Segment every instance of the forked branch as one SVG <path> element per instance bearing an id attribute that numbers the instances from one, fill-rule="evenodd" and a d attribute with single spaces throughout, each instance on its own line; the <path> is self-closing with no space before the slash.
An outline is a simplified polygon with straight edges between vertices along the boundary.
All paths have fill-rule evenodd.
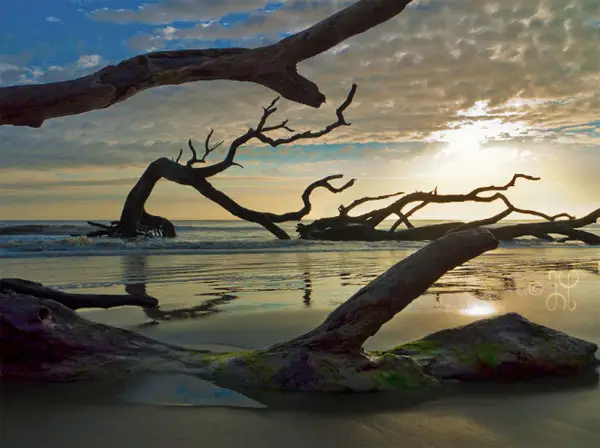
<path id="1" fill-rule="evenodd" d="M 273 139 L 265 133 L 283 128 L 289 132 L 296 132 L 287 125 L 288 121 L 287 119 L 277 125 L 267 126 L 268 118 L 277 111 L 276 104 L 280 98 L 275 98 L 267 107 L 263 107 L 263 112 L 255 129 L 251 128 L 245 133 L 232 141 L 225 158 L 221 161 L 209 166 L 205 167 L 194 168 L 194 176 L 206 178 L 219 174 L 234 165 L 239 165 L 234 160 L 240 147 L 252 140 L 256 139 L 273 147 L 279 146 L 300 140 L 317 138 L 329 133 L 340 126 L 349 126 L 352 124 L 347 122 L 343 114 L 351 103 L 357 90 L 357 85 L 353 84 L 344 102 L 337 108 L 336 113 L 337 120 L 319 131 L 306 131 L 292 135 L 286 138 Z"/>
<path id="2" fill-rule="evenodd" d="M 197 159 L 197 153 L 192 143 L 192 139 L 188 140 L 188 147 L 192 153 L 192 157 L 187 161 L 186 166 L 189 167 L 196 163 L 206 163 L 206 157 L 217 148 L 225 142 L 220 140 L 220 142 L 211 147 L 210 144 L 210 139 L 213 134 L 214 130 L 211 129 L 205 140 L 205 150 L 204 154 L 201 159 Z"/>

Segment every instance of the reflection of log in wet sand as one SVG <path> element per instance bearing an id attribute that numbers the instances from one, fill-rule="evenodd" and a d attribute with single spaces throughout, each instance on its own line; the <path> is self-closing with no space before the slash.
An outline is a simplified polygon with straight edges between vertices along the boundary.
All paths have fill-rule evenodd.
<path id="1" fill-rule="evenodd" d="M 467 296 L 484 301 L 500 301 L 519 292 L 529 292 L 534 284 L 546 284 L 546 288 L 556 288 L 556 281 L 552 282 L 552 272 L 556 279 L 560 280 L 559 275 L 574 271 L 599 275 L 600 261 L 591 261 L 587 258 L 563 260 L 543 260 L 524 258 L 519 259 L 519 270 L 514 272 L 514 260 L 511 256 L 504 260 L 500 257 L 491 259 L 482 257 L 457 268 L 445 275 L 431 286 L 425 296 L 435 297 L 435 307 L 442 307 L 446 303 L 452 303 L 456 297 Z M 258 287 L 254 285 L 236 285 L 228 286 L 217 280 L 203 281 L 209 291 L 193 294 L 197 297 L 209 297 L 201 303 L 189 306 L 165 309 L 160 306 L 146 309 L 145 314 L 153 321 L 142 324 L 146 325 L 174 319 L 204 318 L 224 310 L 223 306 L 238 298 L 244 298 L 244 293 L 269 293 L 302 291 L 302 301 L 305 307 L 312 306 L 313 290 L 313 278 L 320 280 L 325 275 L 317 267 L 313 267 L 305 259 L 301 259 L 298 267 L 303 271 L 296 275 L 301 282 L 290 284 L 273 283 Z M 152 279 L 153 274 L 148 268 L 148 255 L 135 254 L 122 257 L 123 278 L 126 293 L 136 296 L 148 295 L 147 279 Z M 340 265 L 340 271 L 328 274 L 337 276 L 341 287 L 357 288 L 365 285 L 379 274 L 373 273 L 379 266 L 374 267 L 364 266 L 356 272 L 347 272 Z M 486 305 L 480 305 L 481 310 L 487 307 L 493 309 Z"/>
<path id="2" fill-rule="evenodd" d="M 85 383 L 21 389 L 2 390 L 2 446 L 31 448 L 46 447 L 51 448 L 123 446 L 165 447 L 177 442 L 180 446 L 207 446 L 276 448 L 347 446 L 354 447 L 535 447 L 596 446 L 600 438 L 600 394 L 596 377 L 538 381 L 515 385 L 495 386 L 493 390 L 483 387 L 459 395 L 452 392 L 436 397 L 410 394 L 344 395 L 281 394 L 241 390 L 251 400 L 235 399 L 219 394 L 223 390 L 200 380 L 190 385 L 183 395 L 173 386 L 167 403 L 197 405 L 252 406 L 252 400 L 267 404 L 267 409 L 257 410 L 155 405 L 165 401 L 163 395 L 169 384 L 166 378 L 131 377 L 121 381 Z M 141 330 L 144 334 L 193 346 L 221 345 L 221 350 L 259 348 L 301 333 L 319 324 L 328 310 L 308 309 L 245 314 L 220 312 L 200 324 L 192 320 L 181 320 Z M 577 298 L 582 307 L 573 313 L 551 313 L 519 292 L 507 299 L 507 306 L 541 323 L 600 342 L 600 330 L 596 324 L 600 314 L 594 287 L 595 275 L 582 276 Z M 440 329 L 471 322 L 479 317 L 441 312 L 399 314 L 365 345 L 372 350 L 409 340 Z"/>
<path id="3" fill-rule="evenodd" d="M 563 378 L 544 385 L 536 382 L 518 386 L 502 386 L 494 392 L 479 390 L 475 393 L 445 396 L 433 401 L 398 395 L 315 397 L 303 394 L 260 396 L 247 392 L 250 398 L 267 403 L 269 409 L 257 410 L 140 405 L 131 402 L 160 403 L 166 383 L 134 377 L 117 384 L 81 383 L 67 393 L 62 384 L 52 388 L 2 391 L 2 446 L 65 448 L 107 446 L 209 446 L 272 447 L 321 446 L 380 447 L 419 446 L 450 447 L 539 447 L 596 446 L 600 440 L 600 394 L 596 384 L 566 384 Z M 13 260 L 11 275 L 26 277 L 30 269 L 36 269 L 36 279 L 45 284 L 104 283 L 117 286 L 86 288 L 88 292 L 123 293 L 123 282 L 144 287 L 161 301 L 162 311 L 201 305 L 196 299 L 221 297 L 228 285 L 240 298 L 216 307 L 227 312 L 211 313 L 211 319 L 175 319 L 137 330 L 144 334 L 168 342 L 223 351 L 260 348 L 299 335 L 320 323 L 336 302 L 348 296 L 348 288 L 357 289 L 399 256 L 397 251 L 389 254 L 302 254 L 236 255 L 236 271 L 229 266 L 230 255 L 142 257 L 127 277 L 114 257 L 30 259 L 23 262 L 23 274 Z M 481 318 L 464 312 L 457 299 L 470 293 L 448 294 L 467 285 L 505 287 L 501 277 L 513 278 L 516 286 L 505 289 L 501 301 L 483 301 L 471 298 L 471 303 L 490 304 L 490 312 L 515 311 L 534 321 L 595 342 L 600 342 L 597 262 L 597 251 L 528 249 L 500 249 L 444 276 L 435 287 L 440 293 L 440 308 L 435 308 L 435 293 L 419 298 L 411 309 L 397 316 L 366 344 L 367 349 L 383 348 Z M 575 269 L 580 273 L 578 286 L 570 291 L 578 306 L 574 312 L 546 309 L 544 296 L 554 291 L 548 272 Z M 199 381 L 185 396 L 172 389 L 172 400 L 181 404 L 219 403 L 223 405 L 237 405 Z M 84 312 L 95 320 L 129 326 L 143 322 L 145 316 L 135 308 Z M 237 308 L 244 303 L 286 303 L 283 309 Z M 307 277 L 311 286 L 311 308 L 304 307 L 302 298 Z M 543 294 L 535 298 L 527 289 L 534 280 L 543 285 Z"/>

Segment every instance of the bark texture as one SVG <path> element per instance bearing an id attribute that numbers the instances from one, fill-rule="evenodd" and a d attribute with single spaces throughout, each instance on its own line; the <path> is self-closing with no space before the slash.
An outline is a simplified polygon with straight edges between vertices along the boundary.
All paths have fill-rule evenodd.
<path id="1" fill-rule="evenodd" d="M 35 84 L 0 88 L 0 125 L 11 125 L 39 127 L 48 119 L 77 114 L 108 107 L 123 101 L 140 92 L 157 86 L 174 85 L 198 81 L 221 80 L 245 81 L 262 85 L 277 92 L 286 99 L 317 108 L 326 100 L 316 84 L 298 73 L 297 64 L 324 52 L 351 37 L 362 33 L 392 18 L 403 11 L 412 0 L 361 0 L 307 29 L 269 46 L 254 49 L 236 48 L 155 52 L 137 56 L 122 62 L 115 66 L 110 65 L 92 74 L 74 80 L 45 84 Z"/>
<path id="2" fill-rule="evenodd" d="M 376 391 L 439 388 L 449 379 L 462 381 L 518 379 L 593 371 L 597 363 L 595 356 L 597 345 L 533 323 L 513 313 L 479 321 L 466 326 L 439 332 L 419 340 L 383 351 L 365 353 L 361 348 L 365 340 L 421 294 L 448 270 L 496 246 L 498 241 L 486 230 L 476 229 L 446 235 L 398 263 L 357 293 L 331 313 L 324 323 L 312 331 L 293 340 L 257 351 L 237 353 L 213 353 L 174 346 L 150 339 L 130 331 L 88 321 L 60 303 L 66 297 L 41 298 L 0 288 L 0 377 L 4 380 L 13 378 L 49 381 L 73 381 L 121 376 L 137 372 L 157 372 L 196 375 L 232 389 L 247 387 L 281 390 L 372 392 Z"/>

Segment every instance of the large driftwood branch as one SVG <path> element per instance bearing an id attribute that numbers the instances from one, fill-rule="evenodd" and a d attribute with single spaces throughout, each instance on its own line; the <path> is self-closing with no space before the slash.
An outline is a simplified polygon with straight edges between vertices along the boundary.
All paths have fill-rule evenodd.
<path id="1" fill-rule="evenodd" d="M 159 86 L 174 85 L 197 81 L 218 80 L 246 81 L 262 85 L 275 91 L 287 99 L 313 107 L 318 107 L 326 100 L 317 85 L 299 74 L 295 65 L 324 52 L 351 37 L 362 33 L 392 18 L 404 10 L 411 0 L 361 0 L 309 28 L 272 45 L 255 49 L 237 48 L 155 52 L 137 56 L 115 65 L 110 65 L 90 75 L 68 81 L 7 87 L 0 89 L 0 124 L 40 127 L 46 119 L 78 114 L 93 110 L 106 108 L 123 101 L 139 92 Z"/>
<path id="2" fill-rule="evenodd" d="M 368 212 L 358 216 L 349 216 L 343 207 L 339 210 L 339 216 L 319 219 L 307 225 L 298 226 L 298 232 L 302 238 L 342 241 L 354 240 L 371 241 L 391 240 L 402 241 L 425 241 L 434 240 L 450 233 L 496 224 L 514 212 L 544 218 L 547 222 L 528 223 L 496 227 L 489 230 L 500 240 L 510 240 L 524 236 L 532 236 L 550 241 L 555 241 L 551 234 L 561 234 L 568 237 L 562 240 L 577 239 L 587 244 L 596 245 L 600 244 L 600 238 L 591 233 L 575 229 L 594 223 L 598 219 L 597 210 L 580 219 L 576 219 L 567 213 L 549 215 L 538 211 L 519 208 L 513 205 L 502 192 L 514 186 L 518 178 L 536 181 L 540 178 L 522 174 L 515 174 L 507 184 L 500 186 L 486 186 L 477 188 L 466 194 L 438 194 L 437 188 L 430 192 L 417 192 L 405 195 L 386 207 Z M 419 210 L 432 203 L 489 202 L 501 201 L 506 206 L 505 210 L 491 217 L 464 223 L 459 221 L 416 227 L 407 219 Z M 396 214 L 400 218 L 394 222 L 389 231 L 375 229 L 386 217 Z M 403 208 L 414 202 L 420 202 L 408 211 L 403 213 Z M 372 198 L 364 198 L 353 202 L 358 203 Z M 397 229 L 402 223 L 406 225 L 406 229 Z M 494 193 L 489 196 L 484 193 Z"/>
<path id="3" fill-rule="evenodd" d="M 275 98 L 268 107 L 263 107 L 263 112 L 256 128 L 250 128 L 247 132 L 233 140 L 224 159 L 207 167 L 195 168 L 193 172 L 195 177 L 212 177 L 222 172 L 236 164 L 234 160 L 240 147 L 254 139 L 258 140 L 273 147 L 284 145 L 300 140 L 318 138 L 329 133 L 338 127 L 351 125 L 346 120 L 344 116 L 344 112 L 351 103 L 357 90 L 357 85 L 353 84 L 345 100 L 336 110 L 336 114 L 337 120 L 317 131 L 308 130 L 303 132 L 296 133 L 288 137 L 275 139 L 269 137 L 266 132 L 283 129 L 289 132 L 296 132 L 287 126 L 288 121 L 287 119 L 277 125 L 267 126 L 267 119 L 278 110 L 276 106 L 279 98 Z"/>
<path id="4" fill-rule="evenodd" d="M 265 134 L 271 131 L 281 129 L 294 132 L 287 124 L 288 119 L 276 125 L 268 126 L 267 121 L 270 116 L 277 111 L 277 98 L 267 107 L 263 108 L 263 112 L 256 128 L 250 128 L 247 132 L 233 140 L 223 160 L 205 167 L 194 167 L 194 163 L 205 162 L 206 158 L 217 146 L 210 147 L 211 130 L 205 142 L 205 155 L 199 160 L 196 151 L 190 140 L 189 145 L 193 157 L 184 165 L 179 164 L 180 154 L 176 161 L 165 158 L 157 159 L 149 165 L 127 196 L 118 224 L 120 236 L 133 237 L 139 234 L 139 226 L 146 214 L 144 207 L 156 184 L 161 178 L 183 185 L 191 186 L 204 196 L 221 206 L 235 216 L 248 221 L 260 224 L 280 239 L 289 239 L 289 235 L 274 223 L 299 219 L 311 212 L 310 195 L 315 188 L 323 187 L 334 193 L 338 193 L 353 185 L 354 179 L 339 188 L 333 187 L 328 181 L 341 178 L 342 175 L 329 176 L 308 186 L 302 196 L 304 205 L 300 210 L 279 215 L 255 211 L 242 206 L 207 181 L 208 177 L 214 176 L 237 164 L 235 158 L 240 147 L 253 139 L 257 139 L 274 147 L 303 139 L 311 139 L 320 137 L 341 126 L 350 126 L 344 116 L 344 112 L 351 103 L 358 87 L 353 84 L 346 99 L 336 110 L 336 121 L 317 131 L 306 131 L 294 134 L 286 138 L 272 139 Z"/>
<path id="5" fill-rule="evenodd" d="M 69 293 L 46 287 L 40 284 L 26 280 L 5 278 L 0 280 L 0 293 L 7 293 L 11 292 L 47 300 L 53 300 L 60 303 L 73 310 L 84 308 L 101 308 L 106 309 L 121 306 L 131 306 L 154 307 L 159 303 L 156 299 L 148 296 L 128 295 L 92 294 L 81 294 Z"/>
<path id="6" fill-rule="evenodd" d="M 501 240 L 507 240 L 529 235 L 548 234 L 563 234 L 568 236 L 575 235 L 572 229 L 577 229 L 594 223 L 600 219 L 600 207 L 585 216 L 577 219 L 532 223 L 526 223 L 511 225 L 507 225 L 496 228 L 490 229 L 495 236 Z M 583 242 L 594 245 L 600 244 L 600 238 L 588 232 L 577 234 L 583 238 Z"/>
<path id="7" fill-rule="evenodd" d="M 563 213 L 552 216 L 537 211 L 518 208 L 513 205 L 506 196 L 499 192 L 507 190 L 515 185 L 516 180 L 520 178 L 535 181 L 540 180 L 540 178 L 522 174 L 515 174 L 511 180 L 506 184 L 502 186 L 489 186 L 477 188 L 466 194 L 438 194 L 437 189 L 432 192 L 416 192 L 406 195 L 383 209 L 377 210 L 363 215 L 364 218 L 369 220 L 369 224 L 374 228 L 389 216 L 393 214 L 402 213 L 402 208 L 411 203 L 416 202 L 424 202 L 416 207 L 421 208 L 430 203 L 484 202 L 487 203 L 501 200 L 510 209 L 514 212 L 524 214 L 540 217 L 549 221 L 553 221 L 563 217 L 573 219 L 571 215 Z M 492 196 L 480 196 L 480 193 L 495 192 Z"/>
<path id="8" fill-rule="evenodd" d="M 85 379 L 113 378 L 133 373 L 172 373 L 193 375 L 229 388 L 319 391 L 343 391 L 370 392 L 374 391 L 439 388 L 448 380 L 518 379 L 594 371 L 598 363 L 596 357 L 597 345 L 530 322 L 515 313 L 479 321 L 459 328 L 437 332 L 422 339 L 383 351 L 366 352 L 361 348 L 366 340 L 428 288 L 448 270 L 497 246 L 497 242 L 489 232 L 479 229 L 447 235 L 400 262 L 360 290 L 346 302 L 333 311 L 319 327 L 300 337 L 262 350 L 243 353 L 213 353 L 166 344 L 127 330 L 91 322 L 56 301 L 0 290 L 0 355 L 2 380 L 79 381 Z M 214 312 L 209 303 L 201 312 Z M 154 310 L 158 319 L 163 317 L 159 310 Z"/>
<path id="9" fill-rule="evenodd" d="M 274 348 L 288 350 L 292 347 L 302 347 L 307 349 L 331 352 L 359 352 L 364 342 L 373 335 L 387 322 L 425 292 L 437 280 L 448 271 L 485 252 L 494 249 L 498 246 L 498 241 L 488 230 L 478 229 L 448 235 L 435 241 L 401 261 L 359 291 L 330 314 L 322 325 L 306 334 Z"/>

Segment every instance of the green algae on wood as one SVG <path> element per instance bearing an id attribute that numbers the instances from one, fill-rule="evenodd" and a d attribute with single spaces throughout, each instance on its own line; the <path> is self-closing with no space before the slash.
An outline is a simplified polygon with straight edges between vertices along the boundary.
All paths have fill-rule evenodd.
<path id="1" fill-rule="evenodd" d="M 71 381 L 125 375 L 135 372 L 164 372 L 194 375 L 234 389 L 240 387 L 303 391 L 376 391 L 437 388 L 448 380 L 483 380 L 530 377 L 575 373 L 595 367 L 597 345 L 533 323 L 514 313 L 481 320 L 465 326 L 441 331 L 386 351 L 364 353 L 363 343 L 394 316 L 422 294 L 447 271 L 497 246 L 497 240 L 488 232 L 480 229 L 451 234 L 433 242 L 401 261 L 358 291 L 346 302 L 333 311 L 320 326 L 294 339 L 258 351 L 227 353 L 206 353 L 160 342 L 131 331 L 91 322 L 57 301 L 36 297 L 13 291 L 0 290 L 0 355 L 2 379 L 17 378 L 50 381 Z"/>

